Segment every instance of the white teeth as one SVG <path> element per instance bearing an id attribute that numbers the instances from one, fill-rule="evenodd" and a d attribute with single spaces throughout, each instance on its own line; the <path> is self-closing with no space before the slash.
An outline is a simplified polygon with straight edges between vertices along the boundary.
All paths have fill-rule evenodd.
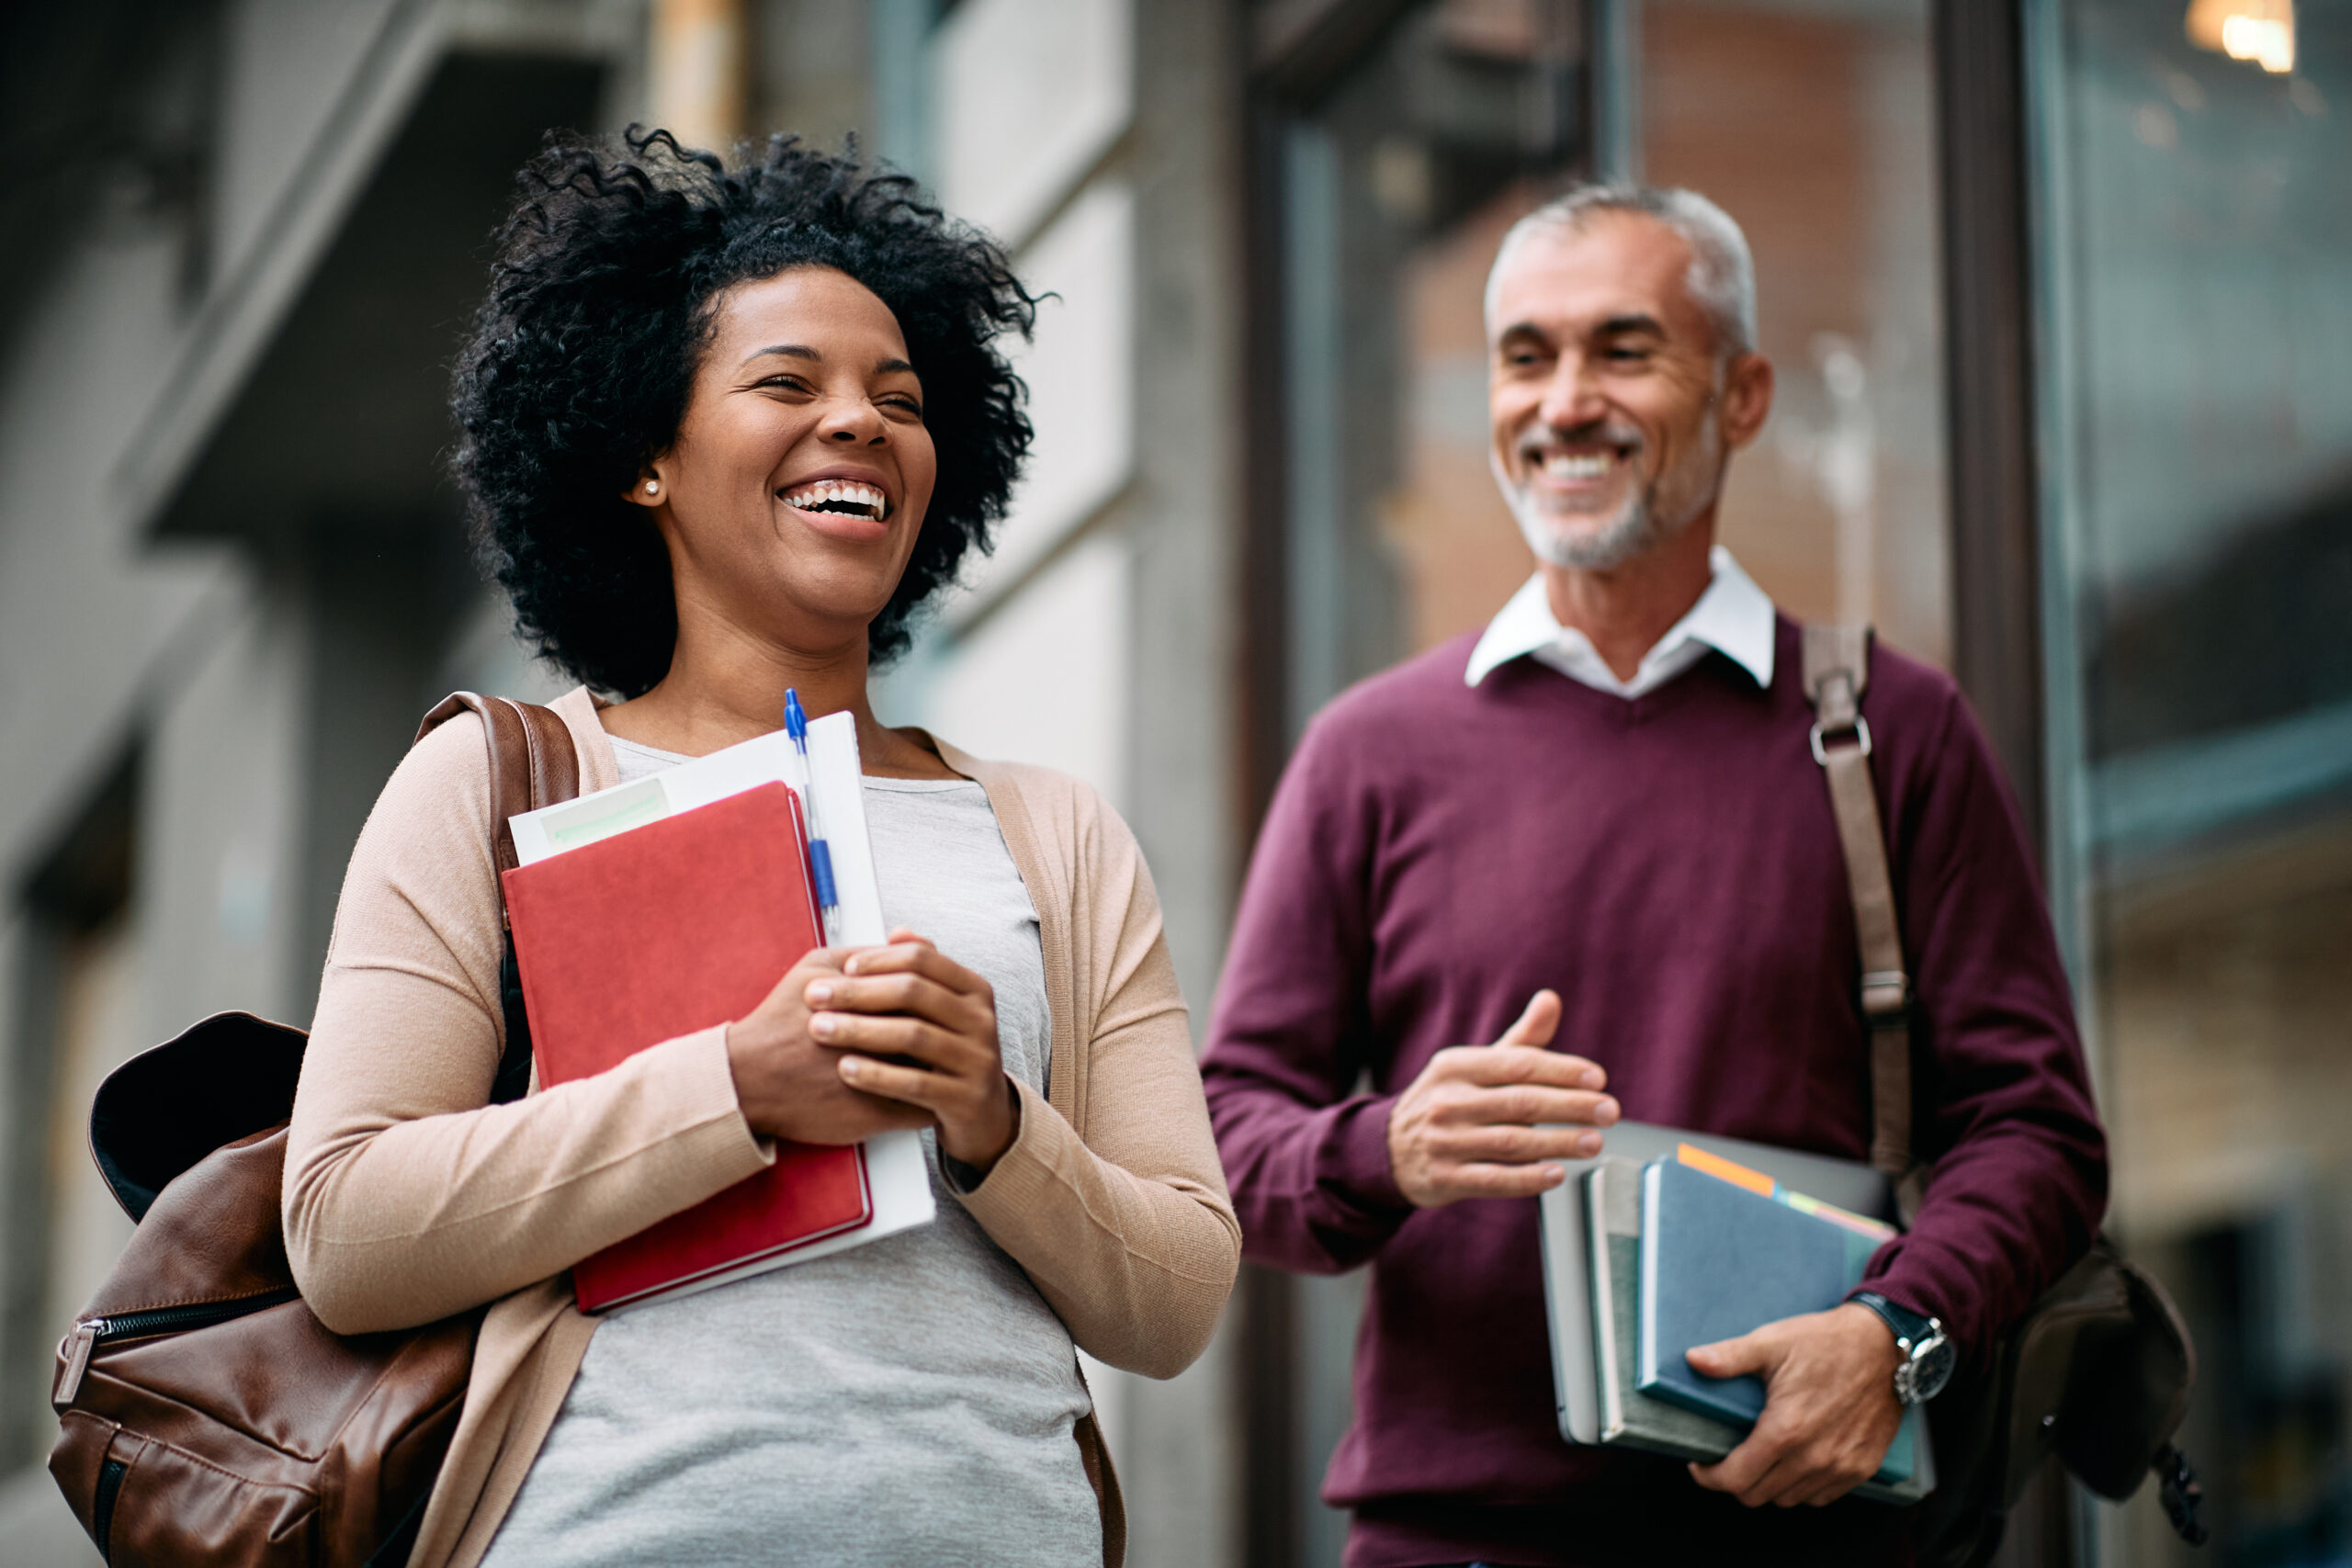
<path id="1" fill-rule="evenodd" d="M 1556 454 L 1545 459 L 1543 469 L 1548 477 L 1566 480 L 1598 479 L 1605 476 L 1614 462 L 1613 454 L 1600 453 L 1596 454 Z"/>
<path id="2" fill-rule="evenodd" d="M 859 513 L 876 521 L 887 515 L 888 499 L 877 487 L 854 481 L 822 480 L 800 486 L 784 493 L 782 498 L 787 505 L 805 510 L 814 510 L 831 505 L 834 510 Z"/>

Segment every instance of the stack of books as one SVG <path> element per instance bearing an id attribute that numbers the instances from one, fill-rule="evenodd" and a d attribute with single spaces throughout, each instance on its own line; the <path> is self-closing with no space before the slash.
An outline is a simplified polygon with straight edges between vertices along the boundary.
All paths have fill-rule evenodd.
<path id="1" fill-rule="evenodd" d="M 805 744 L 779 731 L 638 781 L 511 818 L 520 864 L 504 874 L 508 909 L 539 1082 L 548 1087 L 605 1072 L 643 1048 L 749 1015 L 808 952 L 829 943 L 874 945 L 887 939 L 865 818 L 854 717 L 844 712 L 806 725 Z M 919 1134 L 899 1131 L 842 1147 L 778 1143 L 772 1167 L 580 1262 L 571 1272 L 580 1309 L 593 1313 L 696 1291 L 866 1243 L 933 1220 L 936 1211 Z"/>
<path id="2" fill-rule="evenodd" d="M 1871 1255 L 1896 1234 L 1892 1226 L 1789 1190 L 1769 1175 L 1686 1142 L 1649 1164 L 1604 1156 L 1582 1173 L 1580 1190 L 1591 1341 L 1591 1376 L 1600 1414 L 1595 1440 L 1707 1464 L 1718 1461 L 1742 1441 L 1764 1408 L 1765 1385 L 1755 1376 L 1714 1380 L 1690 1369 L 1685 1353 L 1694 1347 L 1736 1338 L 1772 1321 L 1831 1309 L 1860 1282 Z M 1933 1461 L 1921 1407 L 1909 1408 L 1879 1472 L 1856 1495 L 1897 1504 L 1917 1501 L 1934 1486 Z M 1555 1355 L 1574 1352 L 1555 1339 Z"/>

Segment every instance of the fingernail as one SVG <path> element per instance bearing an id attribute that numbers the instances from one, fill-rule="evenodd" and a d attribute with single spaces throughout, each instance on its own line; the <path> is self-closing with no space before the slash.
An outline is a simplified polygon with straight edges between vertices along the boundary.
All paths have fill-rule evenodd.
<path id="1" fill-rule="evenodd" d="M 833 996 L 833 987 L 829 983 L 814 983 L 807 989 L 806 1001 L 812 1007 L 820 1007 L 829 1002 Z"/>
<path id="2" fill-rule="evenodd" d="M 859 1058 L 846 1057 L 841 1060 L 839 1071 L 844 1079 L 854 1079 L 860 1076 L 863 1067 Z"/>
<path id="3" fill-rule="evenodd" d="M 1604 1099 L 1597 1103 L 1595 1110 L 1596 1121 L 1602 1126 L 1612 1124 L 1620 1116 L 1620 1107 L 1613 1099 Z"/>
<path id="4" fill-rule="evenodd" d="M 811 1018 L 809 1024 L 809 1031 L 812 1035 L 820 1038 L 827 1038 L 834 1034 L 836 1028 L 836 1021 L 832 1016 L 820 1014 Z"/>
<path id="5" fill-rule="evenodd" d="M 1589 1089 L 1599 1089 L 1605 1085 L 1605 1075 L 1596 1069 L 1588 1069 L 1581 1074 L 1580 1083 L 1582 1087 Z"/>
<path id="6" fill-rule="evenodd" d="M 842 967 L 845 974 L 854 975 L 860 973 L 862 954 L 853 954 L 844 960 Z"/>
<path id="7" fill-rule="evenodd" d="M 1548 1186 L 1558 1186 L 1566 1178 L 1566 1173 L 1562 1168 L 1555 1166 L 1546 1166 L 1544 1169 L 1544 1179 Z"/>
<path id="8" fill-rule="evenodd" d="M 1602 1139 L 1599 1134 L 1588 1133 L 1578 1136 L 1577 1146 L 1580 1154 L 1588 1156 L 1597 1154 L 1602 1146 Z"/>

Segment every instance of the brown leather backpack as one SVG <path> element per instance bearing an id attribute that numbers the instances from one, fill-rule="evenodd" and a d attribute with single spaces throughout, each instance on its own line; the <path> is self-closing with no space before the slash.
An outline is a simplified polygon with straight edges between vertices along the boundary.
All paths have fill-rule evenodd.
<path id="1" fill-rule="evenodd" d="M 2201 1545 L 2206 1533 L 2197 1516 L 2201 1493 L 2188 1461 L 2171 1443 L 2186 1415 L 2196 1375 L 2195 1348 L 2178 1311 L 2158 1280 L 2132 1263 L 2101 1233 L 2089 1251 L 1991 1346 L 1984 1365 L 1928 1404 L 1939 1482 L 1915 1514 L 1914 1546 L 1923 1568 L 1981 1568 L 1997 1551 L 2010 1510 L 2053 1454 L 2084 1485 L 2109 1500 L 2124 1501 L 2154 1472 L 2167 1517 L 2184 1540 Z M 1913 1100 L 1911 993 L 1869 757 L 1872 739 L 1858 706 L 1867 681 L 1869 628 L 1808 624 L 1804 634 L 1803 687 L 1815 706 L 1811 748 L 1826 776 L 1838 831 L 1860 949 L 1862 1010 L 1870 1031 L 1873 1127 L 1871 1163 L 1892 1181 L 1906 1227 L 1934 1173 L 1915 1159 L 1911 1137 Z"/>
<path id="2" fill-rule="evenodd" d="M 49 1467 L 102 1556 L 116 1568 L 183 1568 L 189 1564 L 396 1568 L 406 1562 L 462 1407 L 481 1308 L 407 1331 L 342 1337 L 326 1330 L 300 1298 L 285 1251 L 279 1201 L 288 1128 L 306 1034 L 245 1013 L 220 1013 L 130 1060 L 106 1079 L 92 1108 L 90 1145 L 100 1173 L 138 1227 L 115 1268 L 61 1345 L 53 1398 L 62 1429 Z M 487 734 L 497 867 L 516 864 L 508 817 L 577 795 L 578 759 L 564 723 L 547 708 L 458 693 L 427 715 L 417 739 L 463 710 L 480 714 Z M 506 1038 L 491 1102 L 520 1099 L 529 1084 L 530 1042 L 510 939 L 502 980 Z"/>

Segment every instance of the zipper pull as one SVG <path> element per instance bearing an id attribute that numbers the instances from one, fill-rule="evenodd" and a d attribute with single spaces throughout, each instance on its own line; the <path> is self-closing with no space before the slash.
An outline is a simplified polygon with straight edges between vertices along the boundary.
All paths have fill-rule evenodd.
<path id="1" fill-rule="evenodd" d="M 52 1406 L 61 1410 L 71 1404 L 85 1376 L 95 1345 L 106 1327 L 106 1320 L 101 1317 L 79 1321 L 61 1342 L 58 1350 L 62 1365 L 52 1394 Z"/>

